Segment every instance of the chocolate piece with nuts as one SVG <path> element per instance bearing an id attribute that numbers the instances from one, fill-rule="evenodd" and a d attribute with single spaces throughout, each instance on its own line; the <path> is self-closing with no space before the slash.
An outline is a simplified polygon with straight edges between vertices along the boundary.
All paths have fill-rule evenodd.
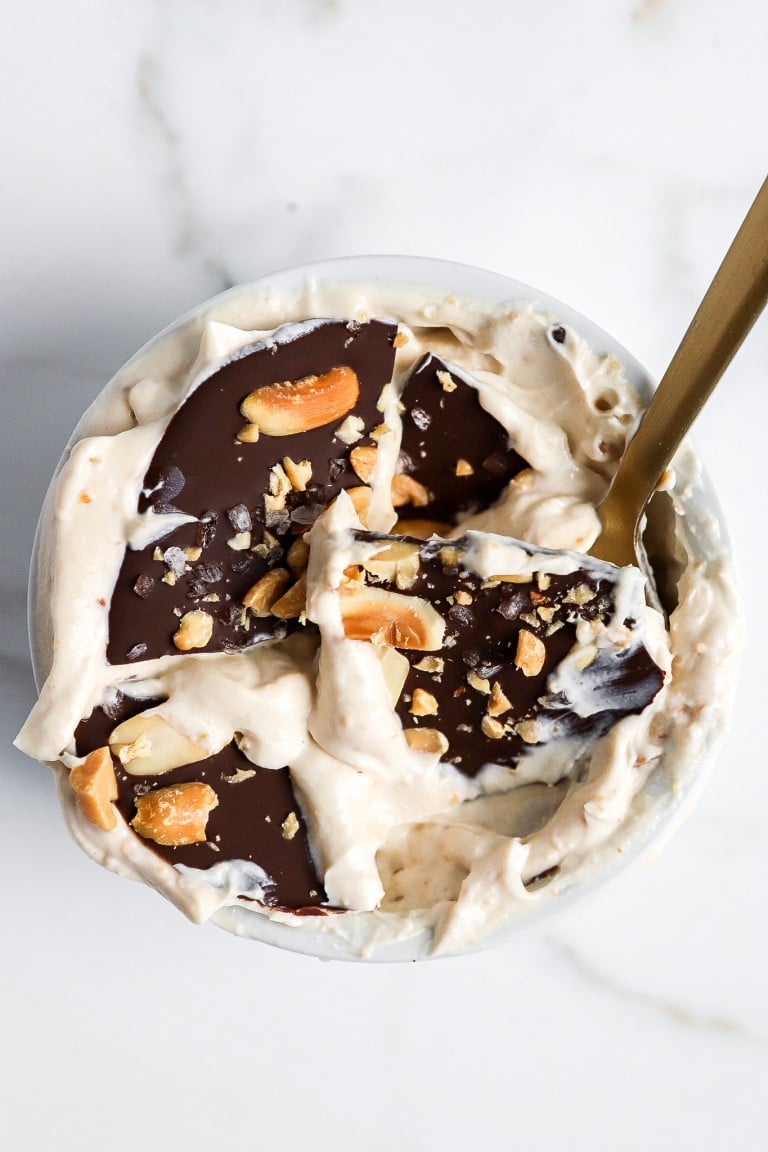
<path id="1" fill-rule="evenodd" d="M 661 687 L 664 677 L 645 647 L 637 620 L 613 621 L 618 568 L 597 562 L 569 573 L 483 578 L 470 569 L 468 556 L 473 534 L 451 541 L 421 541 L 357 531 L 351 535 L 362 544 L 381 543 L 378 551 L 362 550 L 359 569 L 364 579 L 347 580 L 338 590 L 346 634 L 352 639 L 369 639 L 379 647 L 392 644 L 410 664 L 395 705 L 411 747 L 437 752 L 471 778 L 490 762 L 513 767 L 534 745 L 571 736 L 586 740 L 600 736 L 623 716 L 643 710 Z M 573 674 L 581 680 L 589 704 L 588 713 L 562 691 L 552 691 L 550 677 L 568 656 L 573 663 Z M 611 622 L 620 629 L 620 644 L 597 645 L 597 638 Z M 576 643 L 577 623 L 584 622 L 596 643 Z M 409 549 L 407 589 L 396 581 Z M 546 560 L 547 552 L 505 541 L 514 544 Z"/>
<path id="2" fill-rule="evenodd" d="M 180 512 L 196 518 L 143 550 L 127 549 L 110 604 L 108 661 L 115 664 L 186 652 L 240 651 L 262 640 L 280 638 L 299 626 L 301 589 L 293 597 L 288 582 L 273 599 L 285 571 L 292 574 L 295 566 L 286 559 L 291 546 L 342 488 L 361 486 L 350 458 L 351 451 L 376 447 L 369 434 L 382 423 L 377 403 L 393 371 L 395 324 L 373 320 L 365 324 L 321 319 L 299 327 L 296 335 L 243 348 L 195 389 L 170 422 L 144 478 L 138 512 Z M 270 608 L 288 597 L 286 610 L 273 613 Z"/>
<path id="3" fill-rule="evenodd" d="M 436 356 L 428 354 L 417 362 L 407 380 L 401 398 L 404 407 L 401 458 L 404 476 L 416 482 L 427 494 L 426 499 L 419 499 L 419 489 L 401 489 L 402 500 L 395 502 L 402 515 L 406 514 L 404 506 L 417 508 L 416 516 L 455 523 L 463 516 L 494 504 L 512 478 L 528 465 L 510 448 L 508 434 L 501 424 L 481 407 L 478 392 L 464 372 L 459 372 Z"/>
<path id="4" fill-rule="evenodd" d="M 319 914 L 327 897 L 312 862 L 306 830 L 287 769 L 271 770 L 252 764 L 233 742 L 219 753 L 158 774 L 151 772 L 136 773 L 141 764 L 137 758 L 123 766 L 118 754 L 122 745 L 114 741 L 110 768 L 117 784 L 114 806 L 142 839 L 145 846 L 170 863 L 205 869 L 224 860 L 252 861 L 263 869 L 273 880 L 265 899 L 270 905 Z M 158 703 L 156 699 L 140 701 L 119 695 L 109 715 L 99 707 L 77 728 L 76 741 L 78 754 L 105 773 L 103 761 L 109 756 L 110 737 L 130 721 L 139 722 L 144 711 Z M 114 810 L 111 798 L 94 808 L 83 798 L 83 780 L 72 779 L 79 805 L 97 814 Z M 185 842 L 174 834 L 187 801 L 191 820 L 186 829 L 192 837 Z M 291 838 L 284 836 L 283 825 L 290 815 Z M 163 828 L 163 807 L 169 820 Z M 174 826 L 173 809 L 180 818 Z"/>

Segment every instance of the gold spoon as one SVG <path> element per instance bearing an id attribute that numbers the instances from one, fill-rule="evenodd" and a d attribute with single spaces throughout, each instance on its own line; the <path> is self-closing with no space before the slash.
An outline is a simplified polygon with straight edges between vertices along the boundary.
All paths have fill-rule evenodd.
<path id="1" fill-rule="evenodd" d="M 598 507 L 602 530 L 589 553 L 618 565 L 633 564 L 645 569 L 640 533 L 643 515 L 662 474 L 723 373 L 768 300 L 768 183 L 766 179 L 746 216 L 654 394 L 639 427 L 624 454 L 607 495 Z"/>

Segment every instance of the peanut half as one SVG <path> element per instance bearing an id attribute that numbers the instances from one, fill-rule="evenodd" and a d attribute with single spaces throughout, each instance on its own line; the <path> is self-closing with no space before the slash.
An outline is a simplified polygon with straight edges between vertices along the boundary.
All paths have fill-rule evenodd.
<path id="1" fill-rule="evenodd" d="M 258 428 L 261 433 L 271 436 L 287 436 L 314 429 L 338 420 L 353 408 L 359 396 L 359 382 L 356 374 L 349 366 L 339 366 L 319 376 L 311 375 L 292 381 L 281 381 L 261 387 L 248 395 L 241 405 L 240 411 L 247 421 Z"/>
<path id="2" fill-rule="evenodd" d="M 393 582 L 399 590 L 406 590 L 413 586 L 419 571 L 420 557 L 418 546 L 406 541 L 395 541 L 389 546 L 364 560 L 364 567 L 373 577 Z"/>
<path id="3" fill-rule="evenodd" d="M 242 602 L 256 617 L 263 618 L 271 615 L 273 606 L 280 598 L 291 580 L 291 574 L 287 569 L 275 568 L 264 574 L 244 595 Z"/>
<path id="4" fill-rule="evenodd" d="M 281 619 L 287 620 L 299 618 L 306 609 L 307 587 L 306 573 L 304 573 L 297 580 L 282 596 L 271 605 L 271 614 Z"/>
<path id="5" fill-rule="evenodd" d="M 120 761 L 125 771 L 130 775 L 160 775 L 179 767 L 206 759 L 211 753 L 196 744 L 157 713 L 141 713 L 116 726 L 109 738 L 110 748 Z"/>
<path id="6" fill-rule="evenodd" d="M 433 651 L 442 648 L 445 631 L 445 621 L 429 602 L 419 597 L 399 594 L 353 582 L 339 586 L 343 627 L 347 637 L 404 649 Z"/>

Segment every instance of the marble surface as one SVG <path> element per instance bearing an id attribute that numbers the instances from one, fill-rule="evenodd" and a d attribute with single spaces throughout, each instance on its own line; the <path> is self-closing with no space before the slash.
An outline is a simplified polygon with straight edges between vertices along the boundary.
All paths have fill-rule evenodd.
<path id="1" fill-rule="evenodd" d="M 0 1005 L 6 1071 L 0 1089 L 1 1145 L 10 1152 L 273 1146 L 425 1152 L 504 1145 L 596 1149 L 766 1147 L 763 1089 L 768 1075 L 768 851 L 765 827 L 768 787 L 759 729 L 768 629 L 764 607 L 768 317 L 759 322 L 695 432 L 731 525 L 748 621 L 748 644 L 733 725 L 699 806 L 657 859 L 598 898 L 494 952 L 415 967 L 324 964 L 193 927 L 153 894 L 95 868 L 67 839 L 48 773 L 10 747 L 33 696 L 24 625 L 25 580 L 36 515 L 57 456 L 82 409 L 129 353 L 188 307 L 232 283 L 322 256 L 377 251 L 433 255 L 494 268 L 567 300 L 613 333 L 658 375 L 764 176 L 768 8 L 752 0 L 712 0 L 595 0 L 589 5 L 482 0 L 465 5 L 434 0 L 137 0 L 133 3 L 29 0 L 6 17 L 0 52 L 3 179 L 0 183 L 0 390 L 3 401 L 0 580 L 3 939 Z"/>

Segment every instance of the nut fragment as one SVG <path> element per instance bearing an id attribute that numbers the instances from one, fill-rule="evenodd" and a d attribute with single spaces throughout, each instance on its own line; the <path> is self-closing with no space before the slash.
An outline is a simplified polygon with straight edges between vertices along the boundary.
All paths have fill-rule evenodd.
<path id="1" fill-rule="evenodd" d="M 292 484 L 282 464 L 277 462 L 269 469 L 269 493 L 276 497 L 285 497 L 291 490 Z M 283 507 L 285 502 L 283 499 Z"/>
<path id="2" fill-rule="evenodd" d="M 527 677 L 538 675 L 543 668 L 546 656 L 546 649 L 543 640 L 523 628 L 519 633 L 515 660 L 515 664 L 523 673 Z"/>
<path id="3" fill-rule="evenodd" d="M 349 582 L 339 588 L 343 626 L 347 637 L 404 649 L 434 651 L 442 647 L 446 623 L 432 605 L 424 599 Z"/>
<path id="4" fill-rule="evenodd" d="M 294 577 L 297 578 L 305 572 L 308 564 L 309 552 L 309 546 L 302 537 L 298 537 L 290 546 L 286 555 L 286 563 L 288 568 Z"/>
<path id="5" fill-rule="evenodd" d="M 160 713 L 140 713 L 118 725 L 109 736 L 109 746 L 129 775 L 149 775 L 162 774 L 182 766 L 200 761 L 208 757 L 210 752 L 196 744 L 187 736 L 174 727 Z"/>
<path id="6" fill-rule="evenodd" d="M 278 601 L 291 579 L 291 573 L 285 568 L 275 568 L 264 574 L 246 593 L 242 599 L 242 603 L 257 617 L 262 618 L 271 615 L 273 605 Z"/>
<path id="7" fill-rule="evenodd" d="M 474 469 L 470 463 L 464 458 L 458 458 L 455 468 L 455 475 L 458 477 L 470 476 L 474 474 Z"/>
<path id="8" fill-rule="evenodd" d="M 307 587 L 306 574 L 302 574 L 296 582 L 277 600 L 271 605 L 271 614 L 283 620 L 300 618 L 306 607 Z"/>
<path id="9" fill-rule="evenodd" d="M 416 716 L 436 715 L 439 709 L 438 702 L 434 695 L 420 688 L 417 688 L 413 690 L 412 702 L 408 712 Z"/>
<path id="10" fill-rule="evenodd" d="M 299 830 L 300 825 L 295 811 L 291 811 L 282 823 L 281 828 L 283 838 L 287 840 L 292 840 Z"/>
<path id="11" fill-rule="evenodd" d="M 404 346 L 408 341 L 408 335 L 404 332 L 399 330 L 392 341 L 393 348 L 398 349 Z"/>
<path id="12" fill-rule="evenodd" d="M 412 666 L 417 670 L 424 671 L 436 675 L 442 675 L 444 670 L 444 661 L 441 657 L 425 656 L 418 662 Z"/>
<path id="13" fill-rule="evenodd" d="M 373 430 L 369 434 L 371 439 L 378 443 L 383 437 L 392 432 L 392 430 L 386 423 L 382 423 L 375 426 Z"/>
<path id="14" fill-rule="evenodd" d="M 364 433 L 364 422 L 359 416 L 349 415 L 334 432 L 334 437 L 348 445 L 354 444 L 361 439 Z"/>
<path id="15" fill-rule="evenodd" d="M 491 686 L 489 680 L 480 676 L 472 670 L 466 673 L 466 679 L 470 686 L 483 695 L 489 695 L 491 691 Z"/>
<path id="16" fill-rule="evenodd" d="M 180 620 L 180 626 L 173 636 L 174 645 L 182 651 L 205 647 L 210 641 L 213 631 L 213 620 L 209 614 L 201 610 L 193 610 L 183 615 Z"/>
<path id="17" fill-rule="evenodd" d="M 370 446 L 359 446 L 352 449 L 349 459 L 353 469 L 356 474 L 363 483 L 367 485 L 375 466 L 378 453 L 377 448 Z"/>
<path id="18" fill-rule="evenodd" d="M 250 531 L 241 531 L 227 540 L 227 545 L 234 551 L 243 551 L 250 548 L 252 540 L 252 535 Z M 265 501 L 269 498 L 270 497 L 265 497 Z"/>
<path id="19" fill-rule="evenodd" d="M 373 645 L 372 648 L 381 665 L 384 678 L 391 700 L 393 707 L 397 705 L 410 669 L 410 664 L 407 658 L 394 648 L 390 647 Z"/>
<path id="20" fill-rule="evenodd" d="M 88 754 L 82 763 L 76 765 L 71 769 L 69 781 L 80 811 L 91 824 L 106 831 L 112 830 L 116 824 L 116 815 L 112 804 L 119 797 L 112 758 L 108 747 L 104 746 L 97 749 Z"/>
<path id="21" fill-rule="evenodd" d="M 503 691 L 498 681 L 494 681 L 492 685 L 490 699 L 487 708 L 488 715 L 492 717 L 496 717 L 505 713 L 513 706 Z"/>
<path id="22" fill-rule="evenodd" d="M 481 729 L 484 735 L 491 739 L 502 739 L 505 733 L 504 726 L 497 720 L 486 714 L 483 717 L 481 724 Z"/>
<path id="23" fill-rule="evenodd" d="M 451 531 L 451 527 L 448 523 L 425 519 L 398 519 L 396 526 L 392 531 L 397 533 L 414 537 L 421 540 L 428 540 L 432 535 L 445 536 Z"/>
<path id="24" fill-rule="evenodd" d="M 363 525 L 367 527 L 367 514 L 369 507 L 372 494 L 372 490 L 368 487 L 364 486 L 358 486 L 346 489 L 346 493 L 352 501 L 354 507 L 358 517 Z"/>
<path id="25" fill-rule="evenodd" d="M 531 744 L 535 744 L 541 739 L 541 728 L 539 722 L 534 719 L 528 719 L 519 722 L 515 727 L 516 734 L 526 743 Z"/>
<path id="26" fill-rule="evenodd" d="M 425 487 L 411 476 L 401 473 L 393 477 L 391 489 L 392 506 L 397 507 L 407 504 L 411 504 L 416 507 L 422 507 L 428 505 L 430 501 L 430 493 Z"/>
<path id="27" fill-rule="evenodd" d="M 569 662 L 572 669 L 576 671 L 581 671 L 585 669 L 593 663 L 597 657 L 598 653 L 598 649 L 596 644 L 588 644 L 580 647 L 574 656 L 572 656 Z"/>
<path id="28" fill-rule="evenodd" d="M 445 754 L 449 747 L 449 742 L 443 733 L 437 729 L 421 728 L 409 728 L 404 730 L 405 739 L 413 750 L 429 753 Z"/>
<path id="29" fill-rule="evenodd" d="M 456 390 L 457 384 L 449 372 L 444 370 L 439 370 L 436 374 L 438 380 L 442 386 L 443 390 L 450 393 Z"/>
<path id="30" fill-rule="evenodd" d="M 217 807 L 219 802 L 215 792 L 209 785 L 201 782 L 188 782 L 151 791 L 136 798 L 137 814 L 130 823 L 136 832 L 145 839 L 150 839 L 161 845 L 176 847 L 205 841 L 207 821 L 210 811 Z"/>
<path id="31" fill-rule="evenodd" d="M 596 593 L 590 586 L 585 583 L 580 583 L 568 591 L 563 598 L 563 603 L 582 606 L 590 602 L 595 599 Z"/>
<path id="32" fill-rule="evenodd" d="M 307 486 L 311 479 L 313 470 L 310 460 L 303 460 L 295 463 L 290 456 L 283 457 L 282 466 L 285 474 L 294 490 L 302 492 L 306 490 Z"/>
<path id="33" fill-rule="evenodd" d="M 367 558 L 364 562 L 365 569 L 375 577 L 395 583 L 396 587 L 402 590 L 407 590 L 414 584 L 419 571 L 420 557 L 418 546 L 405 541 L 395 541 L 384 549 Z"/>
<path id="34" fill-rule="evenodd" d="M 259 438 L 259 429 L 257 425 L 253 424 L 245 424 L 237 434 L 236 438 L 239 442 L 246 443 L 256 443 Z"/>
<path id="35" fill-rule="evenodd" d="M 338 420 L 354 406 L 359 396 L 359 384 L 357 376 L 349 366 L 339 366 L 320 376 L 310 375 L 294 381 L 277 382 L 257 389 L 243 401 L 240 411 L 247 421 L 258 428 L 261 433 L 272 436 L 286 436 L 310 430 Z M 243 431 L 237 437 L 243 439 Z"/>

